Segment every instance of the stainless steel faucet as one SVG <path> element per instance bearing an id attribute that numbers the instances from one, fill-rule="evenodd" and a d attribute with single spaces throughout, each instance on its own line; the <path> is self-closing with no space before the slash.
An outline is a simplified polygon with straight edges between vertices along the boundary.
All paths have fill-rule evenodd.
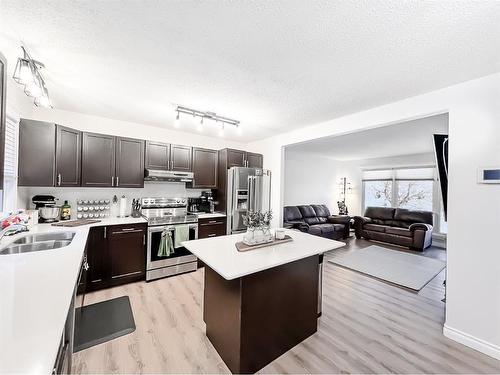
<path id="1" fill-rule="evenodd" d="M 2 240 L 4 236 L 8 236 L 16 234 L 21 232 L 28 231 L 28 228 L 26 224 L 22 224 L 18 223 L 19 224 L 12 224 L 4 229 L 0 232 L 0 241 Z"/>

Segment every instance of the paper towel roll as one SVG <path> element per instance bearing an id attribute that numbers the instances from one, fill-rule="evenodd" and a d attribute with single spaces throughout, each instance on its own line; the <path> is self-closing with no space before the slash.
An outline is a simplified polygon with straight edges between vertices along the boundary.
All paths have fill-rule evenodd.
<path id="1" fill-rule="evenodd" d="M 127 198 L 124 196 L 123 195 L 120 199 L 119 215 L 120 217 L 124 217 L 126 216 L 127 202 Z"/>

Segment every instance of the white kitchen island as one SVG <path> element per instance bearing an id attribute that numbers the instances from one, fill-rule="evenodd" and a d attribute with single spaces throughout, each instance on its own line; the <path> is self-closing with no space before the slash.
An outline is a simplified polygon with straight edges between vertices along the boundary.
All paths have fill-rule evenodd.
<path id="1" fill-rule="evenodd" d="M 320 254 L 344 246 L 342 242 L 327 239 L 292 230 L 286 230 L 294 241 L 268 247 L 242 252 L 237 251 L 235 243 L 242 240 L 243 234 L 224 236 L 184 242 L 184 246 L 205 263 L 204 300 L 203 314 L 206 325 L 206 334 L 229 368 L 234 373 L 254 373 L 317 331 L 319 276 Z"/>

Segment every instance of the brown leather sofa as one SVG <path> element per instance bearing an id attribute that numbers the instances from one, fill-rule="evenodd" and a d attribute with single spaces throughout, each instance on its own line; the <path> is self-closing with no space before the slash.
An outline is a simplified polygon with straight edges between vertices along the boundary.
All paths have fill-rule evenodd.
<path id="1" fill-rule="evenodd" d="M 346 216 L 332 216 L 328 208 L 324 205 L 302 205 L 298 206 L 284 206 L 284 225 L 285 227 L 297 229 L 303 232 L 335 240 L 349 237 L 349 227 L 350 217 Z"/>
<path id="2" fill-rule="evenodd" d="M 422 251 L 432 244 L 433 215 L 432 212 L 411 210 L 398 208 L 376 207 L 368 207 L 363 217 L 359 216 L 354 216 L 354 226 L 356 238 L 364 238 L 370 240 L 380 241 L 407 247 L 413 250 Z"/>

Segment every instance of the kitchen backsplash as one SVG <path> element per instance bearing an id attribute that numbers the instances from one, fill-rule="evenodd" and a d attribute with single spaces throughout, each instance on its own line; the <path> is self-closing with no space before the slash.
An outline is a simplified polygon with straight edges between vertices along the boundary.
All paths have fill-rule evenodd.
<path id="1" fill-rule="evenodd" d="M 131 203 L 133 198 L 150 197 L 198 197 L 204 189 L 187 189 L 184 183 L 167 183 L 145 182 L 144 188 L 135 189 L 127 188 L 83 188 L 61 187 L 56 188 L 52 187 L 18 187 L 18 208 L 35 208 L 31 200 L 34 195 L 52 195 L 58 198 L 57 205 L 62 205 L 67 199 L 72 209 L 72 219 L 76 219 L 77 199 L 91 200 L 102 199 L 112 199 L 115 194 L 119 198 L 124 195 L 128 199 L 127 216 L 131 211 Z"/>

